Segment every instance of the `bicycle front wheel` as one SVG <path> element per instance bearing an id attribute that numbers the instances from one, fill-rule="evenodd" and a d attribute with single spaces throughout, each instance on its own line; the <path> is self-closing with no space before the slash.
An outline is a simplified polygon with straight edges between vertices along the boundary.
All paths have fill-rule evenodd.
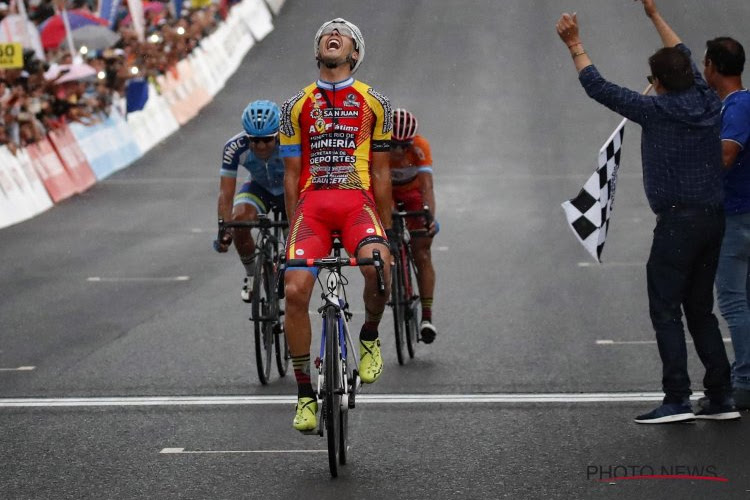
<path id="1" fill-rule="evenodd" d="M 391 304 L 393 315 L 393 319 L 397 358 L 400 365 L 404 364 L 405 359 L 403 351 L 405 331 L 403 327 L 404 315 L 404 306 L 403 283 L 400 261 L 395 264 L 391 268 Z"/>
<path id="2" fill-rule="evenodd" d="M 257 372 L 260 382 L 265 385 L 269 382 L 271 370 L 274 345 L 273 323 L 270 319 L 274 297 L 271 278 L 272 274 L 270 264 L 263 259 L 263 254 L 256 256 L 252 301 L 252 317 L 254 324 L 255 352 Z"/>
<path id="3" fill-rule="evenodd" d="M 338 322 L 335 308 L 331 306 L 325 312 L 326 344 L 324 366 L 324 391 L 325 421 L 328 449 L 329 467 L 332 477 L 337 477 L 339 456 L 342 435 L 341 426 L 341 396 L 340 392 L 341 380 L 340 359 L 338 345 Z"/>

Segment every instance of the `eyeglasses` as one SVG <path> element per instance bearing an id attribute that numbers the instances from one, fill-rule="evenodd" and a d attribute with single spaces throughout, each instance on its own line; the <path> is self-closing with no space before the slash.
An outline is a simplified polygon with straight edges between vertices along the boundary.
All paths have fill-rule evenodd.
<path id="1" fill-rule="evenodd" d="M 321 33 L 321 37 L 330 34 L 334 31 L 338 31 L 339 35 L 346 36 L 353 39 L 354 35 L 351 29 L 346 25 L 342 23 L 332 23 L 327 26 Z"/>
<path id="2" fill-rule="evenodd" d="M 412 145 L 413 141 L 400 141 L 392 140 L 391 143 L 391 147 L 394 148 L 405 149 Z"/>
<path id="3" fill-rule="evenodd" d="M 253 144 L 257 144 L 261 142 L 268 144 L 269 143 L 276 140 L 276 136 L 269 136 L 265 137 L 249 137 L 249 139 Z"/>
<path id="4" fill-rule="evenodd" d="M 653 75 L 649 75 L 646 77 L 648 82 L 653 85 L 654 81 L 655 81 L 655 77 Z"/>

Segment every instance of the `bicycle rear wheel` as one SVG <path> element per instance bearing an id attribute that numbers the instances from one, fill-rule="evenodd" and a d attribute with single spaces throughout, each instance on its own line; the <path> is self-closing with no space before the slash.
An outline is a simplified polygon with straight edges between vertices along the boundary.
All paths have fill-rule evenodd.
<path id="1" fill-rule="evenodd" d="M 404 278 L 404 324 L 406 343 L 409 357 L 413 359 L 415 355 L 415 350 L 417 342 L 419 329 L 418 315 L 419 311 L 419 296 L 417 292 L 417 284 L 414 263 L 409 253 L 405 251 L 403 259 L 405 263 L 403 276 Z"/>
<path id="2" fill-rule="evenodd" d="M 270 263 L 266 262 L 262 253 L 256 256 L 252 303 L 252 316 L 254 324 L 256 365 L 260 382 L 265 385 L 269 382 L 272 363 L 274 336 L 272 329 L 274 324 L 269 319 L 272 305 L 275 298 L 272 288 Z"/>
<path id="3" fill-rule="evenodd" d="M 327 308 L 325 315 L 326 329 L 326 344 L 324 364 L 324 391 L 325 421 L 328 449 L 329 467 L 332 477 L 337 477 L 339 456 L 342 434 L 341 423 L 340 364 L 340 359 L 338 345 L 338 324 L 335 307 L 331 306 Z"/>
<path id="4" fill-rule="evenodd" d="M 404 306 L 403 283 L 400 261 L 391 267 L 391 299 L 390 299 L 393 315 L 393 319 L 397 358 L 400 365 L 403 365 L 405 359 L 403 349 L 405 332 L 403 327 L 404 315 Z"/>

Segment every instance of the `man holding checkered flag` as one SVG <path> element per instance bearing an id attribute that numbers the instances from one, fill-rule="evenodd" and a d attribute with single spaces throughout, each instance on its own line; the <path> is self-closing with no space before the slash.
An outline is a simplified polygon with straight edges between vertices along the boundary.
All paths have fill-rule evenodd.
<path id="1" fill-rule="evenodd" d="M 650 78 L 657 96 L 646 96 L 616 85 L 603 78 L 591 61 L 580 39 L 577 15 L 563 14 L 557 24 L 557 32 L 568 48 L 579 75 L 579 80 L 589 97 L 642 126 L 642 163 L 645 191 L 650 206 L 656 215 L 656 225 L 647 268 L 647 284 L 650 314 L 663 366 L 662 385 L 665 395 L 662 406 L 635 418 L 636 423 L 653 424 L 693 421 L 697 419 L 724 420 L 740 418 L 731 398 L 730 367 L 717 320 L 713 312 L 713 285 L 724 228 L 722 202 L 720 125 L 721 101 L 711 90 L 690 58 L 690 51 L 660 15 L 653 0 L 640 0 L 665 46 L 649 58 Z M 691 392 L 687 366 L 687 352 L 682 316 L 683 309 L 698 354 L 706 369 L 704 384 L 710 405 L 693 414 L 690 399 Z"/>

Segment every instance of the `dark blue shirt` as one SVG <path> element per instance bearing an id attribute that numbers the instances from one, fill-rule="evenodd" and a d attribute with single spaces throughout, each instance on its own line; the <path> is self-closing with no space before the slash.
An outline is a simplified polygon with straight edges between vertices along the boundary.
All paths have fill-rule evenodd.
<path id="1" fill-rule="evenodd" d="M 722 112 L 722 124 L 721 139 L 736 142 L 741 148 L 735 161 L 729 170 L 725 171 L 724 180 L 725 199 L 724 203 L 727 214 L 738 214 L 750 212 L 750 157 L 747 150 L 750 145 L 750 91 L 746 90 L 730 93 L 724 100 Z"/>
<path id="2" fill-rule="evenodd" d="M 651 208 L 657 214 L 673 206 L 694 207 L 721 207 L 723 200 L 721 173 L 721 145 L 719 137 L 721 124 L 721 102 L 718 97 L 708 86 L 695 65 L 691 62 L 694 74 L 695 85 L 688 90 L 653 96 L 646 96 L 611 83 L 604 79 L 593 65 L 584 68 L 579 74 L 579 80 L 589 96 L 619 114 L 642 126 L 642 164 L 645 193 Z M 678 48 L 690 56 L 690 50 L 684 45 L 679 43 Z"/>

